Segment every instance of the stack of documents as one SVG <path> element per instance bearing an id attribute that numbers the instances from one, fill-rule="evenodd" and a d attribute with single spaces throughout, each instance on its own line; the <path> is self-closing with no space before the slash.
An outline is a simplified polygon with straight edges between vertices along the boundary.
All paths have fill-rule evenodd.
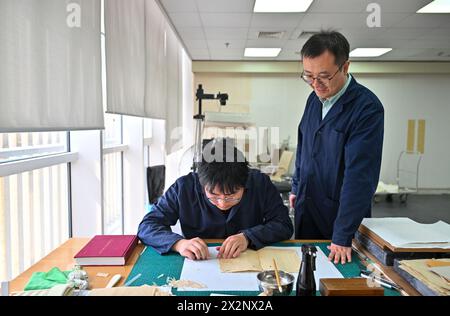
<path id="1" fill-rule="evenodd" d="M 432 224 L 420 224 L 408 218 L 367 218 L 363 220 L 362 225 L 371 232 L 375 234 L 387 243 L 396 248 L 439 249 L 450 249 L 450 225 L 442 221 Z"/>
<path id="2" fill-rule="evenodd" d="M 449 275 L 450 263 L 450 259 L 445 259 L 431 260 L 423 259 L 421 260 L 404 260 L 400 261 L 399 268 L 405 271 L 415 278 L 421 282 L 435 293 L 438 295 L 450 296 L 450 280 L 448 279 Z"/>

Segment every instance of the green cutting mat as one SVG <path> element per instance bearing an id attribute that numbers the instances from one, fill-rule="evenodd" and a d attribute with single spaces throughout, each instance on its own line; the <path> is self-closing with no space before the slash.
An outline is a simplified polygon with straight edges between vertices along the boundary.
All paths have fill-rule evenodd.
<path id="1" fill-rule="evenodd" d="M 171 278 L 180 279 L 184 258 L 177 253 L 172 252 L 168 254 L 162 255 L 158 254 L 153 248 L 147 247 L 136 262 L 125 283 L 134 278 L 136 275 L 141 274 L 141 276 L 132 283 L 131 286 L 151 285 L 155 285 L 159 286 L 167 284 L 167 278 Z M 359 277 L 360 271 L 363 267 L 357 255 L 352 253 L 352 262 L 344 265 L 340 264 L 335 265 L 345 278 Z M 208 296 L 213 292 L 209 291 L 179 291 L 172 289 L 172 294 L 183 296 Z M 259 294 L 259 291 L 213 291 L 217 293 L 244 296 L 255 296 Z M 331 243 L 312 243 L 323 251 L 327 257 L 329 253 L 327 247 Z M 301 243 L 277 243 L 272 246 L 285 247 L 294 247 L 301 246 Z M 396 296 L 400 295 L 396 290 L 385 289 L 385 296 Z M 208 243 L 209 247 L 218 246 L 221 243 Z M 291 295 L 295 295 L 295 287 L 294 290 Z"/>

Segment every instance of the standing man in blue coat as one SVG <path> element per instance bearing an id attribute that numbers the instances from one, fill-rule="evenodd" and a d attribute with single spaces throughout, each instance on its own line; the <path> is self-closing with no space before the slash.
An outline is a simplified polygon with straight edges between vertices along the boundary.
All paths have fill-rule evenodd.
<path id="1" fill-rule="evenodd" d="M 345 37 L 338 32 L 331 31 L 314 34 L 304 45 L 301 52 L 303 64 L 302 79 L 314 90 L 308 98 L 305 110 L 298 128 L 298 142 L 296 155 L 295 170 L 290 198 L 291 207 L 295 208 L 295 238 L 300 239 L 331 239 L 329 260 L 343 264 L 351 260 L 351 249 L 352 239 L 363 218 L 371 216 L 371 208 L 372 198 L 378 184 L 382 153 L 384 126 L 384 108 L 374 93 L 360 84 L 348 73 L 349 65 L 349 44 Z"/>
<path id="2" fill-rule="evenodd" d="M 208 247 L 204 240 L 216 238 L 225 239 L 219 250 L 218 256 L 222 258 L 235 258 L 248 248 L 257 249 L 273 243 L 288 239 L 293 235 L 293 226 L 288 213 L 288 209 L 283 203 L 280 195 L 268 176 L 263 174 L 256 170 L 250 170 L 243 154 L 232 145 L 231 141 L 220 139 L 211 144 L 210 151 L 204 153 L 204 159 L 198 166 L 198 172 L 189 174 L 178 179 L 144 218 L 138 227 L 138 236 L 144 244 L 150 245 L 161 254 L 173 251 L 193 260 L 200 260 L 209 258 Z M 174 226 L 179 219 L 182 235 L 172 232 L 170 226 Z"/>

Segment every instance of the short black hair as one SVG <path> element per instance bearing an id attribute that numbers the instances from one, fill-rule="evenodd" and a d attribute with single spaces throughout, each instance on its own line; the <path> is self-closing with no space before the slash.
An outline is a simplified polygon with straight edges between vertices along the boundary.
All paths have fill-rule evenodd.
<path id="1" fill-rule="evenodd" d="M 350 46 L 348 40 L 339 32 L 329 30 L 331 31 L 322 31 L 310 37 L 307 41 L 303 46 L 301 52 L 302 59 L 306 57 L 309 58 L 314 58 L 319 56 L 328 50 L 335 56 L 335 64 L 338 66 L 342 66 L 349 58 Z"/>
<path id="2" fill-rule="evenodd" d="M 211 193 L 217 187 L 225 194 L 232 194 L 246 185 L 249 172 L 249 167 L 244 155 L 234 145 L 233 139 L 215 138 L 205 146 L 203 151 L 202 160 L 198 165 L 198 169 L 197 171 L 200 183 L 204 187 Z"/>

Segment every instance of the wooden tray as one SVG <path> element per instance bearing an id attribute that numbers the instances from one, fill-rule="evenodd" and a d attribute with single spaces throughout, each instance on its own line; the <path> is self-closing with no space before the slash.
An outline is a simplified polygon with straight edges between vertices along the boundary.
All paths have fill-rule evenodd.
<path id="1" fill-rule="evenodd" d="M 375 243 L 383 249 L 388 249 L 392 251 L 393 252 L 417 252 L 438 253 L 449 253 L 450 249 L 434 248 L 405 248 L 395 247 L 380 237 L 375 233 L 362 224 L 361 224 L 358 230 L 361 233 L 368 237 Z"/>

